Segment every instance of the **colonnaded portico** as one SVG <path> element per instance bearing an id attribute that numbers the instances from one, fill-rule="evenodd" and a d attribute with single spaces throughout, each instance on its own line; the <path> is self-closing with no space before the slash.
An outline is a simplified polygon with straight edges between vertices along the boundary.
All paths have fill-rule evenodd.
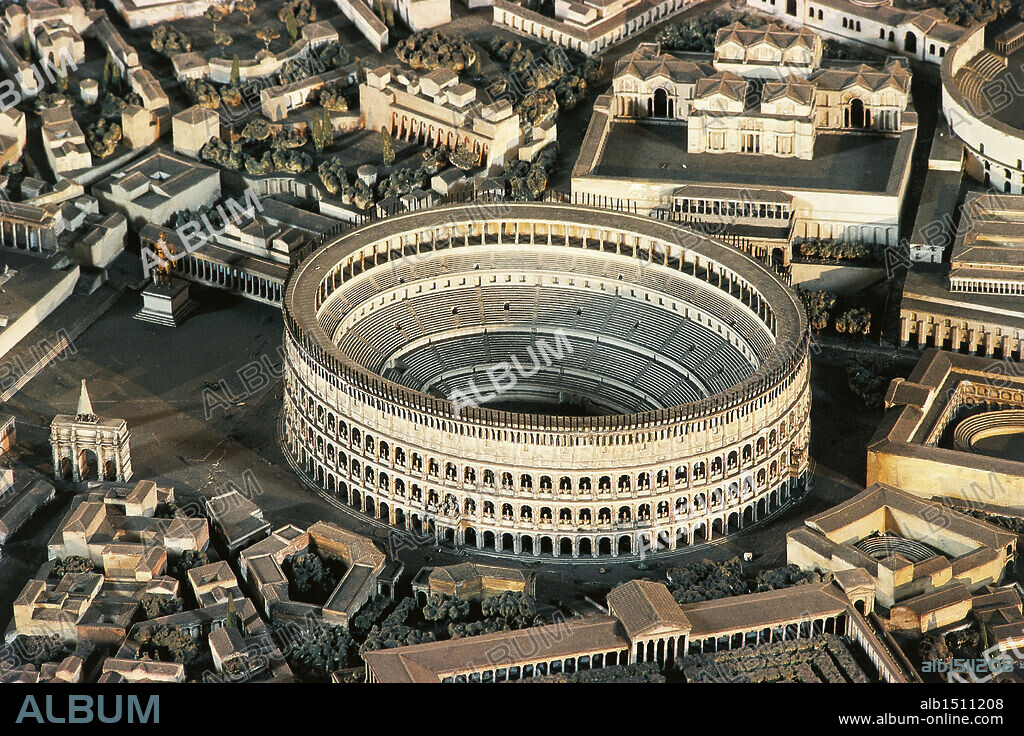
<path id="1" fill-rule="evenodd" d="M 642 216 L 560 204 L 477 203 L 388 218 L 346 234 L 320 249 L 292 272 L 284 290 L 285 346 L 284 444 L 290 460 L 317 488 L 381 522 L 443 542 L 500 553 L 593 559 L 681 549 L 739 530 L 778 510 L 800 492 L 808 466 L 809 367 L 807 322 L 799 301 L 781 280 L 750 257 L 704 235 Z"/>

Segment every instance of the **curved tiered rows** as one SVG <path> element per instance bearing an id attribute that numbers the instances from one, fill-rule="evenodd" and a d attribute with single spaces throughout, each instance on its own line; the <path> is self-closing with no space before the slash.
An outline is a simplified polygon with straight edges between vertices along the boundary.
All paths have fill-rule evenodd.
<path id="1" fill-rule="evenodd" d="M 1019 437 L 1024 436 L 1024 409 L 1000 409 L 980 413 L 966 418 L 955 427 L 953 439 L 956 450 L 992 455 L 1009 459 L 1016 459 L 1017 455 L 1010 452 L 1011 442 L 1020 445 Z M 1000 452 L 993 446 L 992 439 L 1007 440 Z"/>
<path id="2" fill-rule="evenodd" d="M 318 486 L 378 520 L 453 543 L 508 553 L 596 558 L 700 543 L 753 522 L 786 503 L 807 469 L 809 391 L 806 319 L 792 291 L 754 260 L 704 236 L 641 216 L 555 204 L 464 205 L 389 218 L 345 235 L 307 259 L 290 275 L 285 292 L 285 444 L 290 456 Z M 534 406 L 546 413 L 528 414 L 500 410 Z"/>

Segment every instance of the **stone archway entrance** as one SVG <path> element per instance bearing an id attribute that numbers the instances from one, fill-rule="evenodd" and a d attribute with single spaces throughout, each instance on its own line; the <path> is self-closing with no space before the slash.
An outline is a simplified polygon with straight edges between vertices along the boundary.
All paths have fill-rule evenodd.
<path id="1" fill-rule="evenodd" d="M 99 467 L 98 458 L 95 452 L 91 450 L 85 449 L 80 452 L 79 463 L 80 480 L 99 480 L 98 469 Z"/>
<path id="2" fill-rule="evenodd" d="M 865 127 L 865 111 L 863 101 L 859 98 L 853 98 L 850 103 L 849 116 L 849 127 L 854 128 L 861 128 Z"/>
<path id="3" fill-rule="evenodd" d="M 665 89 L 659 88 L 654 92 L 653 111 L 653 117 L 660 118 L 668 117 L 669 108 L 668 101 L 668 95 Z"/>

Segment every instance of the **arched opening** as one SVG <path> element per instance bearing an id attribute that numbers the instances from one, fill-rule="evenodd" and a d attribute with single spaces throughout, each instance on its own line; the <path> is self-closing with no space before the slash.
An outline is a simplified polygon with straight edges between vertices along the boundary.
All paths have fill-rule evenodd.
<path id="1" fill-rule="evenodd" d="M 796 18 L 797 12 L 797 5 L 796 0 L 787 0 L 786 9 L 786 14 Z"/>
<path id="2" fill-rule="evenodd" d="M 394 526 L 401 528 L 405 528 L 405 514 L 403 510 L 396 507 L 394 515 L 395 519 L 394 522 Z"/>
<path id="3" fill-rule="evenodd" d="M 863 600 L 857 600 L 855 603 L 855 607 L 857 611 L 863 615 L 865 612 L 865 604 Z"/>
<path id="4" fill-rule="evenodd" d="M 783 248 L 774 248 L 772 251 L 772 266 L 776 268 L 781 268 L 785 266 L 785 254 Z"/>
<path id="5" fill-rule="evenodd" d="M 612 540 L 608 537 L 603 537 L 598 540 L 598 555 L 603 556 L 607 556 L 612 554 Z"/>
<path id="6" fill-rule="evenodd" d="M 572 556 L 573 551 L 573 547 L 572 540 L 566 537 L 560 538 L 559 549 L 559 554 L 563 556 Z"/>
<path id="7" fill-rule="evenodd" d="M 663 118 L 668 116 L 668 97 L 667 92 L 664 88 L 659 88 L 654 92 L 653 113 L 653 117 Z"/>
<path id="8" fill-rule="evenodd" d="M 477 544 L 477 536 L 476 531 L 471 527 L 467 527 L 464 531 L 463 537 L 465 546 L 471 546 L 475 547 Z"/>
<path id="9" fill-rule="evenodd" d="M 98 480 L 98 459 L 96 453 L 91 450 L 85 449 L 80 452 L 79 463 L 80 480 Z"/>
<path id="10" fill-rule="evenodd" d="M 853 98 L 850 103 L 850 114 L 849 127 L 856 128 L 861 128 L 865 127 L 865 113 L 863 101 L 859 98 Z"/>
<path id="11" fill-rule="evenodd" d="M 553 555 L 553 544 L 551 538 L 546 536 L 541 538 L 540 543 L 540 554 L 545 555 Z"/>
<path id="12" fill-rule="evenodd" d="M 580 540 L 579 547 L 579 555 L 582 556 L 584 555 L 589 556 L 593 556 L 592 544 L 590 539 L 585 538 Z"/>
<path id="13" fill-rule="evenodd" d="M 63 480 L 70 481 L 73 479 L 73 469 L 72 462 L 70 457 L 62 457 L 60 461 L 60 475 Z"/>
<path id="14" fill-rule="evenodd" d="M 495 536 L 493 532 L 489 531 L 485 531 L 483 537 L 483 548 L 486 549 L 494 550 L 495 546 Z"/>
<path id="15" fill-rule="evenodd" d="M 533 538 L 529 536 L 523 536 L 520 540 L 521 549 L 521 553 L 526 554 L 534 554 L 534 549 Z"/>
<path id="16" fill-rule="evenodd" d="M 905 38 L 905 51 L 912 54 L 917 52 L 917 40 L 916 36 L 913 32 L 907 31 Z"/>
<path id="17" fill-rule="evenodd" d="M 707 542 L 706 523 L 702 523 L 693 531 L 693 544 L 698 545 Z"/>
<path id="18" fill-rule="evenodd" d="M 109 481 L 115 481 L 117 477 L 117 470 L 115 461 L 109 460 L 104 463 L 104 480 Z"/>
<path id="19" fill-rule="evenodd" d="M 514 552 L 514 539 L 511 533 L 508 533 L 503 534 L 501 539 L 502 551 L 507 552 Z"/>
<path id="20" fill-rule="evenodd" d="M 632 553 L 632 537 L 625 535 L 618 538 L 618 554 L 623 555 L 628 555 Z"/>

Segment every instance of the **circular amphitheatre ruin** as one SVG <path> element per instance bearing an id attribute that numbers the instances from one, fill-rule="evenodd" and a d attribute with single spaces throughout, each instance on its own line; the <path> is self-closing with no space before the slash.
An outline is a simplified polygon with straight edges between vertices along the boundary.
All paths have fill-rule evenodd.
<path id="1" fill-rule="evenodd" d="M 781 278 L 745 254 L 704 235 L 641 215 L 555 203 L 472 203 L 385 218 L 336 237 L 300 264 L 288 277 L 283 304 L 285 354 L 283 443 L 290 460 L 315 487 L 377 521 L 426 536 L 427 541 L 501 554 L 596 560 L 683 549 L 742 529 L 773 513 L 802 492 L 808 467 L 810 389 L 807 321 L 801 302 Z"/>

